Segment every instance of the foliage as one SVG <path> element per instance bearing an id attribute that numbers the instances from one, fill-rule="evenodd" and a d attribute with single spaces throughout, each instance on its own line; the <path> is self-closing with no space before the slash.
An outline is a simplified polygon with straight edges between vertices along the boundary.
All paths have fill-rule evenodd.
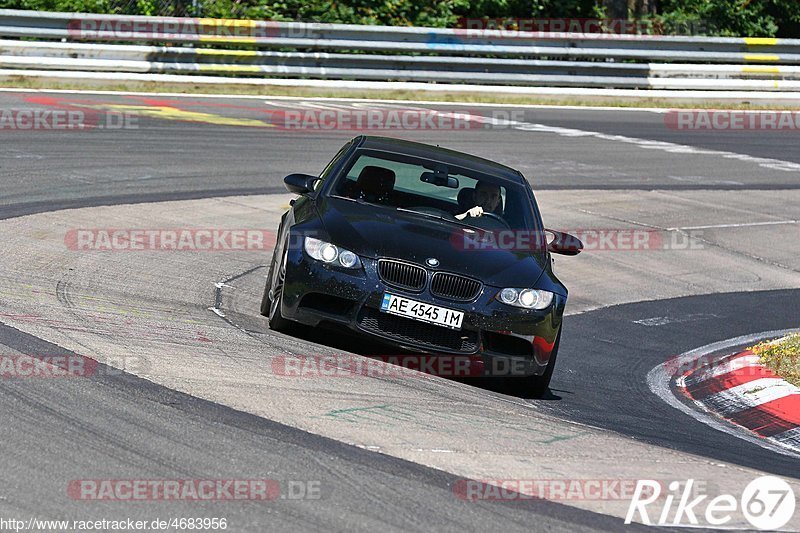
<path id="1" fill-rule="evenodd" d="M 789 382 L 800 387 L 800 334 L 794 334 L 778 340 L 770 342 L 763 342 L 751 348 L 754 354 L 758 355 L 763 363 L 777 374 Z"/>
<path id="2" fill-rule="evenodd" d="M 692 25 L 706 29 L 708 35 L 769 37 L 776 36 L 790 37 L 797 36 L 800 23 L 800 3 L 795 0 L 659 0 L 659 18 L 673 25 Z"/>
<path id="3" fill-rule="evenodd" d="M 31 9 L 50 11 L 63 11 L 160 15 L 194 15 L 219 18 L 242 18 L 404 26 L 455 27 L 460 18 L 591 18 L 602 17 L 609 3 L 622 2 L 625 7 L 628 0 L 347 0 L 193 0 L 143 0 L 0 0 L 0 8 Z M 649 6 L 655 5 L 655 12 L 643 16 L 653 26 L 669 33 L 699 33 L 709 35 L 767 37 L 771 36 L 800 37 L 800 2 L 796 0 L 646 0 Z"/>

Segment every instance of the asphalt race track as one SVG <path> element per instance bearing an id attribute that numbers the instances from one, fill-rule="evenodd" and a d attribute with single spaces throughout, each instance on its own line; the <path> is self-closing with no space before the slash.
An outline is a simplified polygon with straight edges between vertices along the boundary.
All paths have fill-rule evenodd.
<path id="1" fill-rule="evenodd" d="M 747 293 L 729 293 L 627 304 L 575 316 L 570 327 L 575 332 L 564 345 L 567 356 L 559 361 L 564 365 L 562 377 L 551 393 L 562 399 L 550 402 L 553 412 L 571 419 L 616 431 L 663 446 L 675 448 L 759 469 L 779 475 L 799 475 L 800 467 L 796 457 L 764 453 L 754 445 L 713 430 L 696 421 L 676 420 L 672 409 L 653 395 L 646 385 L 646 375 L 655 366 L 676 355 L 718 340 L 737 337 L 742 331 L 765 331 L 797 328 L 798 290 Z M 643 317 L 688 317 L 688 320 L 655 327 L 635 322 Z M 742 309 L 762 308 L 763 314 L 742 313 Z M 603 412 L 591 407 L 604 404 Z M 673 351 L 665 352 L 667 345 Z M 604 333 L 590 335 L 592 331 Z"/>
<path id="2" fill-rule="evenodd" d="M 620 530 L 628 501 L 463 501 L 454 488 L 465 479 L 700 479 L 734 493 L 760 473 L 778 474 L 800 487 L 800 452 L 780 451 L 711 427 L 668 405 L 648 388 L 647 373 L 679 353 L 735 337 L 800 327 L 800 157 L 797 131 L 676 132 L 663 112 L 592 109 L 516 108 L 311 100 L 106 95 L 0 91 L 0 110 L 77 109 L 103 116 L 107 111 L 137 113 L 132 127 L 61 131 L 0 129 L 0 272 L 0 355 L 85 355 L 104 363 L 88 379 L 1 379 L 0 517 L 55 519 L 226 517 L 231 531 L 296 530 Z M 571 290 L 559 360 L 548 397 L 539 401 L 508 396 L 491 380 L 452 380 L 428 376 L 417 378 L 283 379 L 273 374 L 275 360 L 288 355 L 371 354 L 382 348 L 326 331 L 271 332 L 258 312 L 269 250 L 222 253 L 82 253 L 65 246 L 65 234 L 73 228 L 274 228 L 289 199 L 281 179 L 292 171 L 316 174 L 355 130 L 297 131 L 270 123 L 281 109 L 348 111 L 354 109 L 418 109 L 470 114 L 469 128 L 373 132 L 437 144 L 491 158 L 521 170 L 534 184 L 546 223 L 553 228 L 646 230 L 660 236 L 661 250 L 590 249 L 576 258 L 556 257 L 555 270 Z M 71 482 L 84 479 L 275 479 L 282 495 L 271 502 L 84 501 L 67 490 Z M 319 488 L 319 497 L 290 495 L 299 486 Z M 798 516 L 786 528 L 800 528 Z"/>

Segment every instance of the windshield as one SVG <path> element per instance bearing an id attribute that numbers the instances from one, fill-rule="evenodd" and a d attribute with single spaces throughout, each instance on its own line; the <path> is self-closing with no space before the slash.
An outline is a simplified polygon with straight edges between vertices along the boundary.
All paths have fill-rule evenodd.
<path id="1" fill-rule="evenodd" d="M 487 230 L 520 229 L 535 230 L 534 217 L 526 192 L 521 185 L 464 168 L 398 154 L 369 150 L 361 150 L 354 161 L 333 186 L 331 195 L 426 215 L 456 223 Z"/>

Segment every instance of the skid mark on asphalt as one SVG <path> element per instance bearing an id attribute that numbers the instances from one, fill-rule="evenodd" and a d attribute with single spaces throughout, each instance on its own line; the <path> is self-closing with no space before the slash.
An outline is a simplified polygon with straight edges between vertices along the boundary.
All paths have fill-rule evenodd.
<path id="1" fill-rule="evenodd" d="M 50 327 L 78 343 L 74 333 L 87 334 L 110 338 L 124 333 L 142 340 L 159 341 L 170 343 L 188 343 L 190 346 L 214 341 L 199 330 L 205 323 L 189 318 L 174 316 L 169 309 L 153 306 L 140 308 L 133 305 L 123 306 L 117 304 L 113 298 L 106 298 L 83 293 L 81 288 L 75 288 L 74 280 L 76 275 L 74 269 L 69 269 L 62 273 L 56 282 L 54 292 L 44 291 L 31 291 L 44 296 L 55 296 L 58 306 L 69 314 L 70 320 L 55 319 L 45 314 L 17 313 L 0 313 L 0 318 L 5 318 L 20 322 Z M 10 295 L 25 298 L 24 290 Z M 25 286 L 32 289 L 30 285 Z"/>
<path id="2" fill-rule="evenodd" d="M 442 433 L 456 434 L 456 429 L 448 430 L 448 423 L 453 422 L 479 427 L 485 427 L 492 421 L 487 417 L 464 414 L 449 414 L 427 410 L 414 410 L 389 404 L 381 405 L 352 407 L 332 410 L 326 413 L 310 418 L 357 424 L 374 425 L 384 427 L 405 426 L 411 425 L 421 428 Z M 539 444 L 548 444 L 575 439 L 588 434 L 588 432 L 574 431 L 553 432 L 539 426 L 525 430 L 524 424 L 521 420 L 519 427 L 507 427 L 506 429 L 518 434 L 520 438 Z M 458 428 L 458 425 L 453 425 L 452 428 Z"/>
<path id="3" fill-rule="evenodd" d="M 701 184 L 707 186 L 725 185 L 742 186 L 746 185 L 742 182 L 727 180 L 721 180 L 710 178 L 703 176 L 680 176 L 670 175 L 666 178 L 681 182 L 686 182 L 696 184 Z"/>
<path id="4" fill-rule="evenodd" d="M 29 159 L 42 160 L 48 158 L 44 155 L 11 148 L 4 147 L 0 149 L 0 158 L 21 159 Z"/>
<path id="5" fill-rule="evenodd" d="M 237 324 L 226 315 L 222 308 L 223 301 L 222 292 L 224 288 L 235 288 L 229 284 L 238 279 L 253 273 L 261 269 L 266 269 L 267 265 L 259 265 L 228 277 L 214 284 L 214 305 L 207 309 L 235 328 L 241 331 L 250 337 L 255 338 L 251 332 L 245 328 Z"/>
<path id="6" fill-rule="evenodd" d="M 735 224 L 722 224 L 698 226 L 694 226 L 674 228 L 667 228 L 670 230 L 686 230 L 709 229 L 734 228 L 777 225 L 798 224 L 800 221 L 796 220 L 780 220 L 776 221 L 758 222 Z"/>
<path id="7" fill-rule="evenodd" d="M 238 289 L 233 283 L 256 272 L 268 269 L 267 265 L 258 265 L 227 277 L 214 284 L 214 305 L 206 309 L 218 317 L 228 325 L 260 344 L 281 354 L 298 356 L 309 354 L 308 345 L 302 341 L 285 334 L 276 334 L 270 330 L 266 333 L 261 331 L 253 331 L 238 321 L 225 310 L 224 301 L 224 290 L 233 291 Z M 242 318 L 241 313 L 233 313 L 236 317 Z"/>
<path id="8" fill-rule="evenodd" d="M 655 326 L 659 326 L 676 323 L 684 323 L 696 321 L 706 320 L 714 318 L 719 318 L 717 314 L 699 313 L 697 314 L 691 314 L 673 317 L 668 316 L 654 317 L 643 319 L 635 320 L 632 322 L 642 325 L 651 327 Z"/>

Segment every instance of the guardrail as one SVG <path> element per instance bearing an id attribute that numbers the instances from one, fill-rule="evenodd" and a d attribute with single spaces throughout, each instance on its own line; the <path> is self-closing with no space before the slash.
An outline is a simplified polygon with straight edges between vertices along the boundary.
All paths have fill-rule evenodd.
<path id="1" fill-rule="evenodd" d="M 26 40 L 0 39 L 0 68 L 75 71 L 224 75 L 259 77 L 294 77 L 348 80 L 373 80 L 539 86 L 764 91 L 796 91 L 800 87 L 800 39 L 717 38 L 523 32 L 256 21 L 103 15 L 0 10 L 0 36 Z M 149 43 L 163 46 L 151 46 L 114 43 Z M 207 48 L 211 45 L 224 45 L 226 49 Z"/>

